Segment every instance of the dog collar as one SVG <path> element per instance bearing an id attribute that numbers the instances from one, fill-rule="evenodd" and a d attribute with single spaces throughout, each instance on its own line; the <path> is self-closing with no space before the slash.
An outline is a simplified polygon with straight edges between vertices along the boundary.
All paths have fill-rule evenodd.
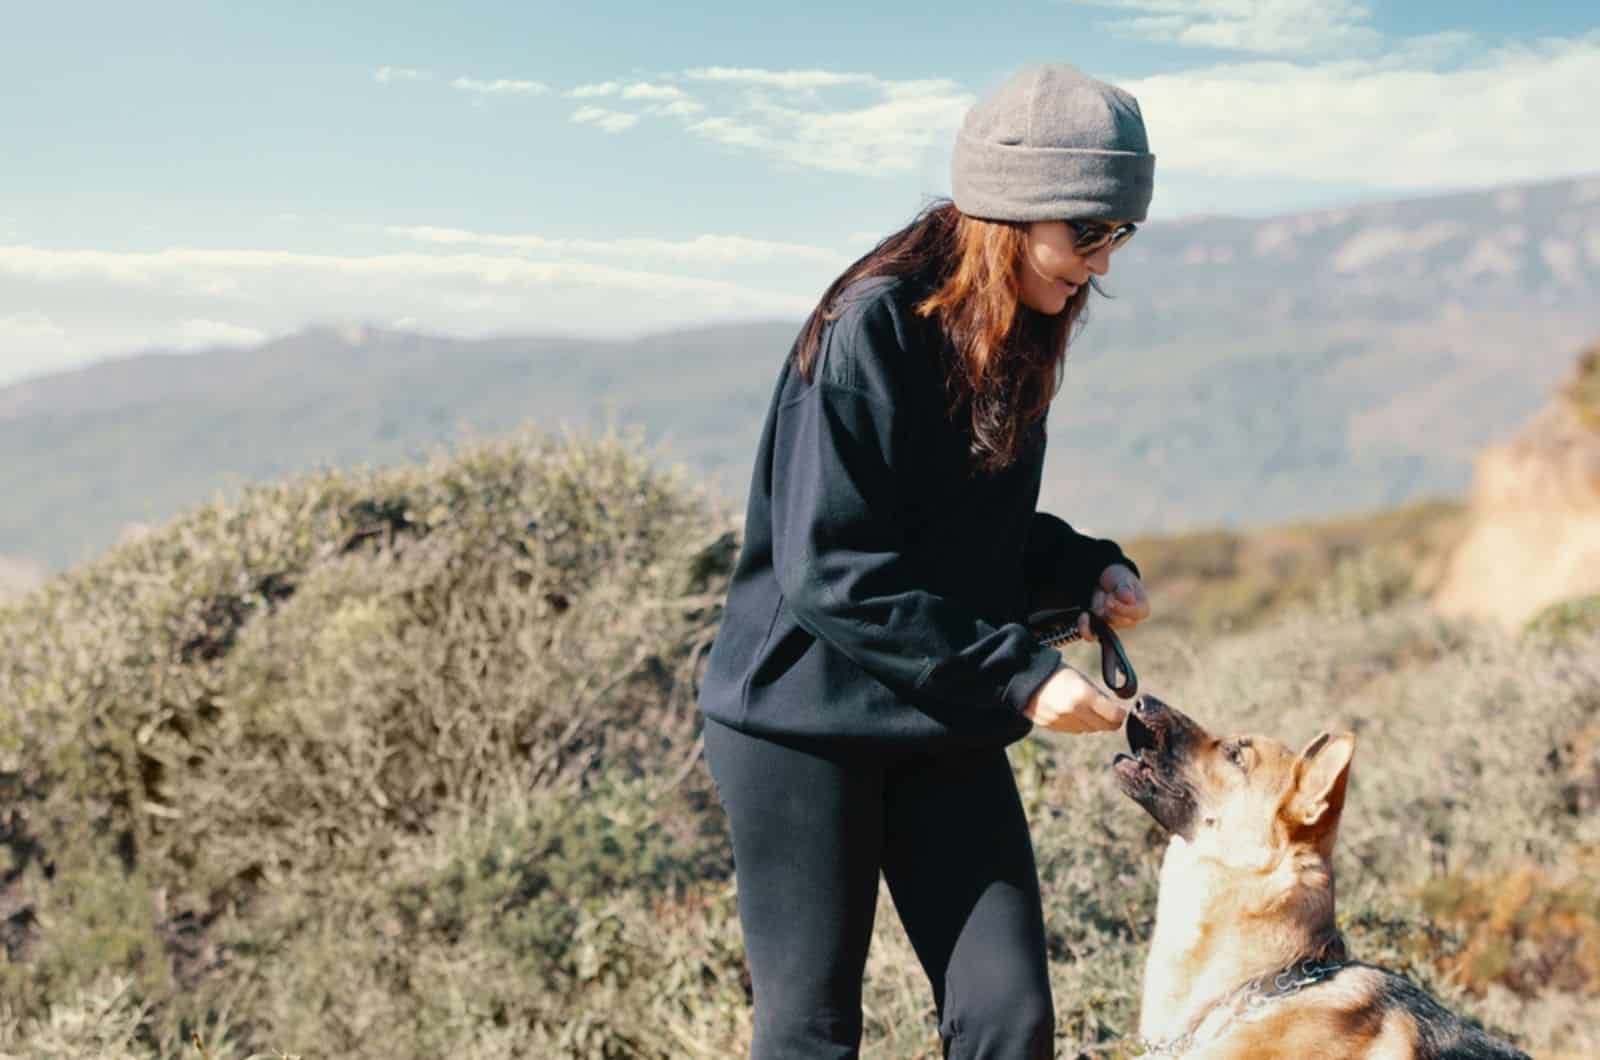
<path id="1" fill-rule="evenodd" d="M 1308 987 L 1329 979 L 1353 963 L 1346 960 L 1343 937 L 1336 933 L 1313 956 L 1301 959 L 1272 973 L 1252 978 L 1206 1009 L 1183 1035 L 1157 1042 L 1141 1038 L 1137 1044 L 1141 1051 L 1137 1056 L 1150 1058 L 1181 1058 L 1199 1043 L 1216 1038 L 1231 1024 L 1260 1018 L 1263 1010 L 1273 1002 L 1296 994 Z"/>

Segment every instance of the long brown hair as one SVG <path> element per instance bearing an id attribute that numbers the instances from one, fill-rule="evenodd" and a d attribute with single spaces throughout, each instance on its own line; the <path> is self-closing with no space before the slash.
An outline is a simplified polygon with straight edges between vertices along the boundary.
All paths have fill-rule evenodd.
<path id="1" fill-rule="evenodd" d="M 807 320 L 792 354 L 797 369 L 809 383 L 825 324 L 839 316 L 838 297 L 852 282 L 869 277 L 915 275 L 926 279 L 932 292 L 915 306 L 919 316 L 936 318 L 954 356 L 946 358 L 947 413 L 969 430 L 969 450 L 975 464 L 984 471 L 1003 469 L 1019 457 L 1030 427 L 1044 416 L 1060 385 L 1068 342 L 1085 311 L 1092 283 L 1079 288 L 1060 313 L 1046 316 L 1024 305 L 1020 299 L 1021 272 L 1026 248 L 1026 223 L 982 220 L 961 213 L 951 200 L 939 198 L 924 208 L 908 225 L 888 237 L 844 271 L 827 290 Z"/>

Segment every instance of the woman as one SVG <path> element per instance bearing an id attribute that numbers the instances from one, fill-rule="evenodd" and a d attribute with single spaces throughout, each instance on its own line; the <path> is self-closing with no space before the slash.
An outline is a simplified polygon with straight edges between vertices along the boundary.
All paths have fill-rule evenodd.
<path id="1" fill-rule="evenodd" d="M 1045 413 L 1058 386 L 1068 339 L 1112 253 L 1146 216 L 1154 167 L 1134 98 L 1060 64 L 1026 68 L 967 113 L 954 150 L 953 201 L 934 205 L 839 276 L 806 324 L 780 373 L 759 445 L 740 556 L 700 694 L 707 759 L 731 825 L 741 920 L 753 986 L 755 1060 L 856 1056 L 860 1038 L 862 978 L 881 872 L 932 987 L 948 1057 L 1050 1057 L 1054 1027 L 1037 875 L 1028 830 L 1004 748 L 1038 725 L 1072 734 L 1116 730 L 1126 713 L 1024 626 L 1029 600 L 1047 594 L 1093 606 L 1115 627 L 1129 627 L 1150 613 L 1136 567 L 1113 542 L 1085 536 L 1036 508 L 1045 444 Z"/>

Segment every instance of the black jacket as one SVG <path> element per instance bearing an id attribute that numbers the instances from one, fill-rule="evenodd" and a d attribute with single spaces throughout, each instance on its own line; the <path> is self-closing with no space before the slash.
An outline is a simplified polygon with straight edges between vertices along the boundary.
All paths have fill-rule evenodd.
<path id="1" fill-rule="evenodd" d="M 698 699 L 708 717 L 754 735 L 833 738 L 908 748 L 1005 745 L 1025 735 L 1032 725 L 1019 711 L 1060 662 L 1059 652 L 1039 645 L 1023 624 L 1029 593 L 1046 587 L 1086 604 L 1104 567 L 1127 560 L 1115 542 L 1082 536 L 1061 520 L 1035 511 L 1045 451 L 1045 427 L 1038 423 L 1024 456 L 997 475 L 969 471 L 967 434 L 945 412 L 943 338 L 935 322 L 915 315 L 912 306 L 927 290 L 915 279 L 878 277 L 850 285 L 839 317 L 825 328 L 810 385 L 786 359 L 769 406 L 749 494 L 743 544 Z"/>

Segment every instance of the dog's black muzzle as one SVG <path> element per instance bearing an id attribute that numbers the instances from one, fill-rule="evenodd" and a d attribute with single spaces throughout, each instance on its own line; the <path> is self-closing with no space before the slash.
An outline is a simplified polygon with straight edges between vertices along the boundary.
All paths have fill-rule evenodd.
<path id="1" fill-rule="evenodd" d="M 1202 736 L 1198 726 L 1186 716 L 1147 694 L 1134 703 L 1128 713 L 1125 728 L 1130 752 L 1116 755 L 1112 767 L 1122 790 L 1147 810 L 1155 820 L 1168 830 L 1188 837 L 1196 808 L 1195 792 L 1183 776 L 1187 757 Z"/>

